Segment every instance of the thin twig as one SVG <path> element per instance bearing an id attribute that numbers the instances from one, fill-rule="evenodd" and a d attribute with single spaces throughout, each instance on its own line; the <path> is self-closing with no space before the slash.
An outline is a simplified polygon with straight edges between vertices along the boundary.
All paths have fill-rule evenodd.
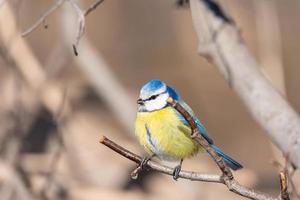
<path id="1" fill-rule="evenodd" d="M 126 149 L 104 136 L 100 139 L 100 142 L 114 151 L 128 159 L 138 164 L 138 165 L 141 163 L 142 159 L 141 157 L 134 153 L 133 153 Z M 182 170 L 179 174 L 179 177 L 185 179 L 196 181 L 212 182 L 219 183 L 224 183 L 222 176 L 218 175 L 214 175 L 202 174 L 196 172 L 186 171 Z M 151 160 L 150 159 L 147 163 L 148 169 L 150 169 L 155 170 L 168 175 L 172 175 L 173 171 L 173 169 L 169 167 L 162 165 L 159 164 Z"/>
<path id="2" fill-rule="evenodd" d="M 209 182 L 216 183 L 221 183 L 227 185 L 230 191 L 242 196 L 246 197 L 250 199 L 259 200 L 280 200 L 280 197 L 274 198 L 268 195 L 243 186 L 233 179 L 229 181 L 229 186 L 228 186 L 224 177 L 225 176 L 206 174 L 202 174 L 197 172 L 181 170 L 179 174 L 179 178 L 187 179 L 193 181 Z M 100 140 L 100 142 L 111 149 L 117 153 L 134 162 L 140 165 L 142 158 L 136 154 L 132 152 L 117 144 L 111 140 L 104 136 Z M 146 165 L 146 169 L 150 170 L 154 170 L 167 175 L 173 176 L 173 169 L 169 167 L 159 164 L 151 160 L 149 160 Z"/>
<path id="3" fill-rule="evenodd" d="M 95 10 L 104 0 L 96 0 L 89 8 L 85 10 L 81 9 L 77 2 L 76 2 L 72 0 L 68 0 L 68 1 L 74 9 L 78 16 L 78 28 L 76 36 L 76 39 L 73 45 L 72 45 L 75 56 L 78 56 L 78 52 L 77 48 L 80 40 L 84 34 L 85 30 L 85 17 Z M 24 37 L 28 35 L 42 24 L 43 24 L 46 29 L 49 26 L 44 22 L 46 22 L 46 18 L 61 6 L 66 0 L 57 0 L 37 21 L 29 28 L 21 34 Z"/>
<path id="4" fill-rule="evenodd" d="M 80 56 L 75 59 L 74 60 L 79 68 L 84 74 L 91 85 L 95 90 L 97 94 L 103 98 L 105 102 L 112 111 L 122 126 L 126 129 L 128 133 L 131 131 L 132 127 L 131 125 L 134 120 L 135 113 L 136 107 L 133 100 L 124 86 L 120 81 L 120 79 L 112 72 L 111 68 L 107 63 L 101 52 L 99 52 L 89 40 L 88 38 L 83 38 L 80 42 Z M 64 38 L 63 40 L 66 45 L 73 43 L 72 38 L 74 28 L 76 31 L 76 17 L 76 13 L 64 6 L 64 10 L 61 13 L 63 14 L 62 19 L 63 19 L 61 24 Z M 101 79 L 99 79 L 99 74 L 101 74 Z M 129 134 L 131 138 L 134 135 Z M 122 112 L 119 110 L 122 109 Z"/>
<path id="5" fill-rule="evenodd" d="M 83 11 L 76 2 L 72 0 L 68 0 L 76 12 L 79 18 L 78 23 L 78 29 L 76 37 L 76 40 L 74 44 L 72 45 L 75 56 L 78 56 L 78 52 L 77 48 L 80 40 L 84 34 L 85 30 L 85 17 L 97 8 L 104 0 L 98 0 L 87 9 L 88 10 Z"/>
<path id="6" fill-rule="evenodd" d="M 45 23 L 46 18 L 61 6 L 65 1 L 66 0 L 57 0 L 41 17 L 30 27 L 20 35 L 23 37 L 26 37 L 28 35 L 33 31 L 39 27 L 40 25 Z"/>
<path id="7" fill-rule="evenodd" d="M 85 12 L 81 9 L 77 3 L 72 0 L 68 0 L 70 3 L 72 7 L 73 7 L 77 14 L 79 19 L 78 20 L 78 28 L 75 43 L 71 46 L 73 46 L 73 49 L 75 56 L 78 56 L 78 52 L 77 47 L 79 43 L 80 40 L 84 34 L 85 28 Z"/>
<path id="8" fill-rule="evenodd" d="M 282 188 L 285 188 L 285 184 L 287 184 L 286 187 L 290 186 L 290 191 L 287 190 L 288 193 L 289 191 L 292 197 L 293 195 L 296 199 L 300 200 L 300 197 L 297 191 L 297 189 L 294 183 L 292 178 L 294 171 L 291 171 L 289 168 L 289 157 L 288 155 L 284 155 L 285 160 L 284 165 L 282 164 L 278 161 L 277 160 L 273 160 L 272 163 L 280 172 L 279 177 L 280 179 L 281 193 L 284 193 L 285 189 Z M 287 177 L 281 177 L 285 175 Z M 280 174 L 283 173 L 285 174 Z M 285 182 L 287 183 L 284 183 Z"/>
<path id="9" fill-rule="evenodd" d="M 104 0 L 96 0 L 98 1 L 94 1 L 96 2 L 90 6 L 84 13 L 84 16 L 86 16 L 96 9 L 103 1 L 104 3 Z"/>

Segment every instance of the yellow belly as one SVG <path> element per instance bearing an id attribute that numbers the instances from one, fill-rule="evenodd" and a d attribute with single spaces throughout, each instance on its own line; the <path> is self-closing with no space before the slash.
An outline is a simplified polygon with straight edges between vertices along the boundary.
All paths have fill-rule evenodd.
<path id="1" fill-rule="evenodd" d="M 190 136 L 191 130 L 189 127 L 184 125 L 176 115 L 175 110 L 170 107 L 166 107 L 166 108 L 159 110 L 151 112 L 138 112 L 135 125 L 135 133 L 138 138 L 140 143 L 144 146 L 145 150 L 150 154 L 155 154 L 160 157 L 167 159 L 169 158 L 174 159 L 183 159 L 192 155 L 196 153 L 199 149 L 197 145 Z"/>

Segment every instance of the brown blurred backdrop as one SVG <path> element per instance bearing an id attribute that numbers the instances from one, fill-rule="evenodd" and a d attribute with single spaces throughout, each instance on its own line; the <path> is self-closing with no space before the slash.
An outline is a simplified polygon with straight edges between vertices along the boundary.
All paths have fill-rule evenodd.
<path id="1" fill-rule="evenodd" d="M 77 32 L 77 15 L 67 2 L 47 19 L 48 29 L 40 27 L 24 38 L 45 74 L 48 82 L 34 92 L 30 85 L 19 71 L 18 63 L 8 55 L 10 43 L 37 20 L 40 16 L 54 1 L 12 0 L 9 4 L 13 11 L 20 33 L 11 36 L 11 41 L 5 41 L 1 37 L 0 80 L 0 120 L 1 160 L 17 167 L 16 171 L 24 177 L 32 193 L 37 194 L 46 189 L 45 199 L 73 199 L 77 200 L 108 199 L 224 199 L 242 199 L 221 185 L 180 180 L 176 182 L 169 176 L 151 173 L 141 176 L 136 182 L 130 180 L 130 172 L 136 166 L 98 143 L 99 138 L 104 135 L 140 154 L 145 154 L 133 136 L 135 102 L 141 86 L 150 79 L 161 79 L 176 89 L 203 122 L 217 144 L 244 165 L 245 169 L 236 172 L 236 177 L 241 183 L 275 195 L 278 191 L 278 169 L 271 163 L 280 157 L 262 130 L 254 121 L 239 98 L 231 89 L 215 67 L 197 54 L 197 39 L 193 28 L 189 8 L 177 8 L 174 0 L 163 1 L 137 0 L 107 0 L 86 18 L 86 32 L 78 47 L 79 56 L 75 57 L 72 51 L 72 44 Z M 300 4 L 298 0 L 281 1 L 277 0 L 222 0 L 221 3 L 236 22 L 247 45 L 255 57 L 262 65 L 265 72 L 298 112 L 300 108 L 299 77 L 300 27 L 298 23 Z M 53 111 L 45 106 L 39 94 L 45 90 L 49 82 L 60 90 L 60 94 L 65 94 L 69 100 L 68 108 L 55 106 L 64 113 L 66 109 L 68 114 L 60 124 L 53 120 Z M 96 74 L 97 80 L 109 79 L 108 90 L 101 90 L 79 57 L 86 54 L 83 46 L 87 41 L 94 52 L 105 64 L 97 66 L 94 61 L 85 64 L 92 68 L 106 68 L 111 76 L 104 74 Z M 183 168 L 200 172 L 220 173 L 208 156 L 202 154 L 184 162 Z M 126 110 L 129 119 L 124 121 L 108 102 L 110 94 L 117 96 L 121 102 L 126 97 L 131 103 Z M 14 145 L 11 141 L 14 136 L 20 140 L 17 153 L 11 154 Z M 58 140 L 60 133 L 63 137 L 64 147 L 60 149 Z M 94 1 L 83 1 L 81 6 L 86 7 Z M 45 178 L 49 171 L 53 171 L 50 181 Z M 300 188 L 299 174 L 296 174 L 295 181 Z M 46 95 L 48 101 L 51 105 L 52 95 Z M 126 115 L 120 106 L 117 111 Z M 72 23 L 69 19 L 67 15 L 74 19 Z M 30 74 L 31 66 L 26 66 Z M 10 18 L 5 23 L 12 23 Z M 40 200 L 41 195 L 34 196 Z M 0 11 L 7 8 L 3 6 Z"/>

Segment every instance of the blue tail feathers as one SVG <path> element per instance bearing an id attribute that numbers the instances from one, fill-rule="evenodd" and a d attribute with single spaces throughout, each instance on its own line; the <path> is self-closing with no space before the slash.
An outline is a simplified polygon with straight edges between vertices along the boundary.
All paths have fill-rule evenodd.
<path id="1" fill-rule="evenodd" d="M 223 151 L 216 146 L 215 145 L 211 145 L 213 149 L 217 152 L 217 154 L 223 158 L 228 167 L 229 167 L 233 170 L 237 170 L 243 168 L 243 166 L 232 158 L 224 153 Z"/>

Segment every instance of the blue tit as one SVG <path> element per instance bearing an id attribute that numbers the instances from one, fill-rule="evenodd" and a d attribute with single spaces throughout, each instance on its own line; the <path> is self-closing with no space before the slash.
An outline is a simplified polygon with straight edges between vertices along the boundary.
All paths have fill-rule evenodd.
<path id="1" fill-rule="evenodd" d="M 173 173 L 173 177 L 175 180 L 178 178 L 183 159 L 190 157 L 200 152 L 206 151 L 191 138 L 191 129 L 188 123 L 179 112 L 167 104 L 167 99 L 171 97 L 187 110 L 196 123 L 201 134 L 218 154 L 223 158 L 228 167 L 234 170 L 242 169 L 242 165 L 223 152 L 221 149 L 216 146 L 203 125 L 195 115 L 191 108 L 185 103 L 173 88 L 167 85 L 162 80 L 150 80 L 141 88 L 138 101 L 137 99 L 138 109 L 135 125 L 135 134 L 140 143 L 149 154 L 150 156 L 145 159 L 142 163 L 142 165 L 154 156 L 156 156 L 163 160 L 179 160 L 180 164 L 176 166 Z"/>

